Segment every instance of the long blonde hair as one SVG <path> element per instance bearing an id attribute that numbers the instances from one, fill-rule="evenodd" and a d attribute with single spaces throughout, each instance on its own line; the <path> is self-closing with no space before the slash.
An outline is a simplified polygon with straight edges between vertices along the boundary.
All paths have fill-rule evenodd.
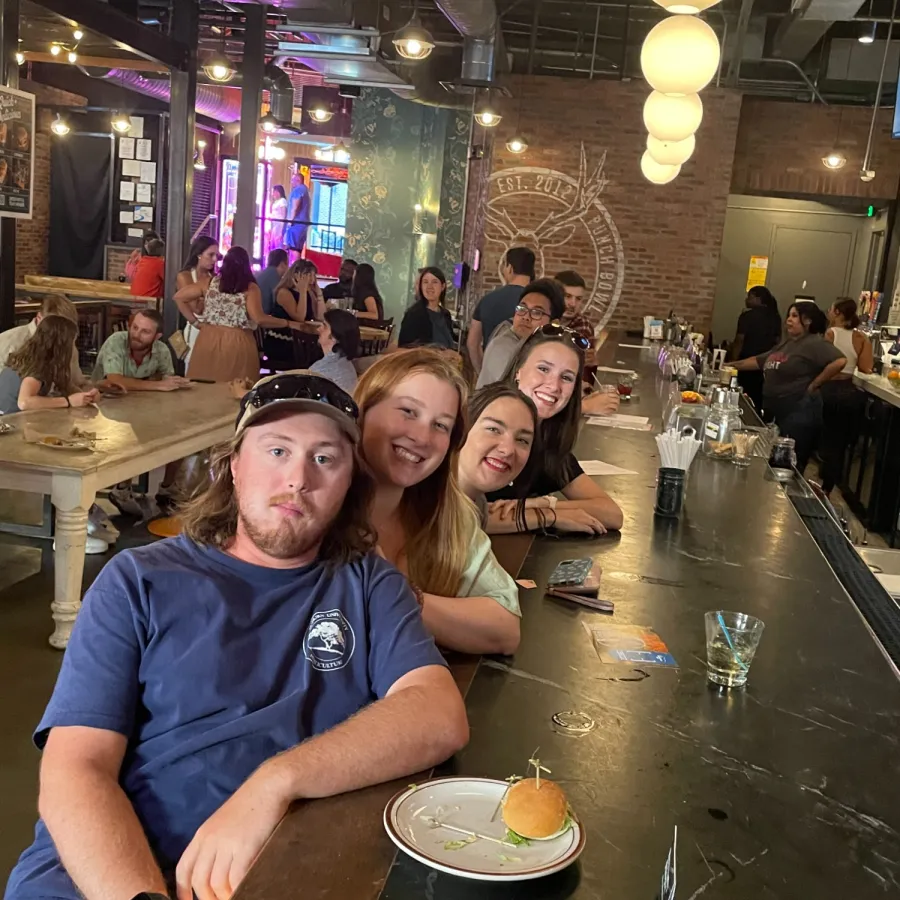
<path id="1" fill-rule="evenodd" d="M 367 370 L 359 380 L 354 395 L 360 411 L 360 425 L 364 430 L 366 413 L 379 403 L 388 398 L 400 383 L 411 375 L 423 373 L 429 374 L 453 386 L 459 396 L 459 407 L 451 433 L 448 452 L 436 470 L 421 482 L 404 490 L 398 513 L 406 539 L 405 547 L 410 580 L 424 591 L 442 596 L 455 596 L 467 565 L 471 540 L 478 523 L 474 508 L 459 486 L 457 474 L 459 452 L 466 432 L 467 387 L 456 366 L 435 349 L 416 348 L 388 355 Z"/>

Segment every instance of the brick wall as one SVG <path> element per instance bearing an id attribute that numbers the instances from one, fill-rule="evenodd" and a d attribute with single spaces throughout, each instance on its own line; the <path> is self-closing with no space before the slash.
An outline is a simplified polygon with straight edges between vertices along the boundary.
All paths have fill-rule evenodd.
<path id="1" fill-rule="evenodd" d="M 667 312 L 672 306 L 702 328 L 710 321 L 742 97 L 736 92 L 710 89 L 703 93 L 705 117 L 697 136 L 697 150 L 673 184 L 655 186 L 643 179 L 639 164 L 646 138 L 641 112 L 649 88 L 641 82 L 590 81 L 552 77 L 513 77 L 511 92 L 495 135 L 489 203 L 484 230 L 484 287 L 499 283 L 498 262 L 507 245 L 530 243 L 538 252 L 546 275 L 568 267 L 578 270 L 588 280 L 594 319 L 606 318 L 612 327 L 636 327 L 646 314 Z M 530 143 L 527 152 L 516 156 L 504 146 L 515 132 L 522 132 Z M 586 169 L 580 177 L 582 144 Z M 477 234 L 468 236 L 467 247 L 478 240 Z M 477 219 L 477 211 L 469 209 L 467 219 Z M 576 214 L 566 212 L 575 201 Z"/>
<path id="2" fill-rule="evenodd" d="M 732 193 L 773 193 L 827 195 L 892 200 L 897 196 L 900 179 L 900 148 L 891 137 L 892 110 L 881 110 L 877 118 L 871 167 L 877 172 L 873 181 L 866 183 L 859 179 L 872 115 L 871 108 L 828 106 L 746 97 L 743 104 L 735 151 Z M 822 158 L 835 147 L 847 156 L 847 163 L 841 170 L 827 170 L 822 163 Z"/>
<path id="3" fill-rule="evenodd" d="M 16 283 L 22 283 L 26 274 L 47 274 L 50 213 L 50 154 L 51 140 L 55 139 L 49 127 L 54 115 L 51 110 L 38 108 L 36 114 L 36 133 L 34 137 L 34 195 L 33 216 L 32 220 L 18 220 L 16 230 Z M 36 95 L 36 105 L 55 104 L 66 106 L 86 105 L 88 101 L 84 97 L 23 79 L 19 86 L 21 90 Z"/>

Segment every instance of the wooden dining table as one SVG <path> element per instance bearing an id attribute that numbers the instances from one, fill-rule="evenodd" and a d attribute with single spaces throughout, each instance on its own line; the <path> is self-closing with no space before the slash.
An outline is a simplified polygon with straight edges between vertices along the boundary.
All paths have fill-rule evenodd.
<path id="1" fill-rule="evenodd" d="M 133 392 L 118 398 L 102 399 L 97 407 L 27 411 L 3 417 L 3 422 L 16 430 L 0 436 L 0 488 L 49 495 L 55 509 L 54 598 L 50 607 L 55 627 L 49 641 L 54 648 L 65 649 L 81 603 L 88 514 L 97 492 L 228 440 L 233 434 L 238 405 L 226 384 L 193 384 L 190 388 L 169 392 Z M 39 435 L 70 436 L 74 429 L 96 436 L 94 449 L 61 449 L 33 442 Z"/>

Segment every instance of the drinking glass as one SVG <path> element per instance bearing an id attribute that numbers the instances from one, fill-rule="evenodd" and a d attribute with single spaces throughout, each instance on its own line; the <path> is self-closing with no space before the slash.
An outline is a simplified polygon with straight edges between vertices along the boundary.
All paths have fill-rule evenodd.
<path id="1" fill-rule="evenodd" d="M 765 626 L 761 620 L 745 613 L 722 611 L 710 611 L 705 614 L 705 622 L 707 646 L 708 680 L 714 684 L 727 687 L 740 687 L 746 684 L 748 673 Z"/>
<path id="2" fill-rule="evenodd" d="M 619 375 L 617 385 L 617 391 L 622 401 L 631 401 L 634 384 L 634 376 L 629 373 L 624 373 Z"/>
<path id="3" fill-rule="evenodd" d="M 753 454 L 754 448 L 759 438 L 758 432 L 747 429 L 738 429 L 732 432 L 732 441 L 734 445 L 734 451 L 733 464 L 739 467 L 749 467 Z"/>

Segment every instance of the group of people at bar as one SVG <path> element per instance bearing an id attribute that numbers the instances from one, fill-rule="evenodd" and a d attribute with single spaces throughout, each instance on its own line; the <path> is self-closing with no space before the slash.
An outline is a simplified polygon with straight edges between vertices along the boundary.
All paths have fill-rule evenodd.
<path id="1" fill-rule="evenodd" d="M 730 353 L 742 388 L 765 420 L 776 423 L 781 434 L 794 439 L 798 470 L 802 473 L 818 448 L 821 461 L 819 475 L 824 493 L 830 494 L 840 478 L 847 451 L 858 435 L 864 395 L 852 382 L 855 371 L 871 375 L 874 366 L 871 342 L 858 328 L 860 324 L 856 302 L 851 298 L 839 298 L 825 314 L 812 299 L 798 298 L 789 306 L 783 324 L 775 296 L 764 286 L 754 286 L 747 293 L 745 311 L 740 315 Z"/>
<path id="2" fill-rule="evenodd" d="M 503 371 L 470 398 L 444 304 L 446 280 L 440 269 L 423 269 L 401 328 L 403 348 L 379 356 L 350 386 L 332 369 L 334 353 L 351 361 L 361 317 L 384 314 L 380 294 L 362 265 L 344 271 L 356 312 L 330 308 L 307 262 L 288 263 L 274 250 L 268 277 L 254 278 L 245 250 L 232 248 L 215 271 L 215 246 L 206 239 L 193 247 L 175 298 L 189 325 L 196 329 L 186 377 L 217 381 L 250 378 L 238 409 L 234 439 L 212 457 L 208 482 L 179 509 L 180 536 L 116 555 L 87 592 L 52 699 L 34 737 L 43 752 L 37 835 L 10 878 L 7 898 L 230 897 L 293 800 L 327 796 L 428 768 L 464 746 L 468 733 L 463 703 L 438 647 L 470 654 L 514 654 L 520 639 L 519 587 L 494 556 L 489 534 L 548 529 L 596 534 L 623 527 L 620 507 L 580 467 L 573 453 L 581 415 L 587 336 L 556 321 L 564 310 L 563 285 L 530 281 L 519 290 L 531 328 L 513 347 Z M 36 381 L 37 393 L 61 407 L 97 401 L 99 388 L 167 389 L 180 387 L 155 311 L 141 311 L 101 348 L 96 385 L 70 397 L 75 329 L 72 320 L 49 308 L 30 328 L 26 349 L 62 322 L 53 368 L 38 372 L 11 359 L 21 383 L 18 408 L 29 408 L 23 385 Z M 288 371 L 259 378 L 260 357 L 250 326 L 278 328 L 318 319 L 325 366 L 316 371 Z M 546 299 L 550 315 L 531 316 L 532 296 Z M 509 317 L 523 319 L 518 299 Z"/>

